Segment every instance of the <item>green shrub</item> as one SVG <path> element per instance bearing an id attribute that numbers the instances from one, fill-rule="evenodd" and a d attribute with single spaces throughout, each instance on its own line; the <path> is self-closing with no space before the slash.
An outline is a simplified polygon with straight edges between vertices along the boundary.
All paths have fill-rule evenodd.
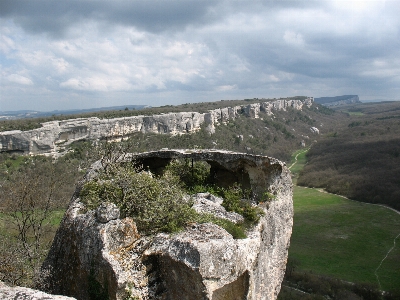
<path id="1" fill-rule="evenodd" d="M 188 159 L 183 159 L 181 160 L 175 160 L 170 163 L 166 168 L 165 173 L 174 176 L 178 177 L 188 191 L 198 186 L 202 186 L 207 185 L 209 180 L 210 170 L 210 165 L 203 161 L 195 161 Z"/>
<path id="2" fill-rule="evenodd" d="M 258 222 L 263 213 L 262 209 L 251 204 L 251 191 L 242 189 L 238 183 L 229 188 L 221 188 L 209 183 L 210 166 L 204 162 L 193 162 L 189 160 L 176 160 L 169 165 L 162 176 L 156 177 L 149 172 L 134 167 L 135 163 L 113 163 L 104 168 L 96 178 L 85 183 L 81 189 L 79 195 L 87 210 L 95 209 L 103 202 L 115 203 L 120 209 L 122 217 L 132 217 L 135 221 L 139 231 L 145 234 L 152 234 L 158 232 L 176 232 L 183 228 L 187 223 L 192 222 L 202 223 L 211 222 L 224 228 L 235 238 L 245 238 L 245 227 Z M 228 211 L 232 211 L 241 214 L 245 219 L 245 224 L 237 224 L 206 214 L 196 213 L 192 208 L 192 203 L 187 195 L 202 192 L 208 192 L 225 198 L 222 205 Z"/>
<path id="3" fill-rule="evenodd" d="M 213 223 L 223 228 L 229 233 L 233 236 L 234 239 L 242 239 L 247 237 L 245 231 L 243 224 L 236 224 L 228 220 L 224 219 L 218 218 L 211 214 L 198 214 L 195 220 L 198 223 Z"/>
<path id="4" fill-rule="evenodd" d="M 224 198 L 222 205 L 227 211 L 232 211 L 242 215 L 248 223 L 253 224 L 259 221 L 260 218 L 264 213 L 262 209 L 258 207 L 251 204 L 251 190 L 244 189 L 238 184 L 236 184 L 226 189 L 220 188 L 219 195 Z"/>
<path id="5" fill-rule="evenodd" d="M 248 223 L 252 224 L 257 222 L 263 214 L 262 209 L 251 205 L 251 189 L 243 189 L 239 184 L 235 184 L 228 188 L 218 187 L 210 183 L 210 165 L 203 161 L 195 162 L 188 159 L 185 160 L 175 160 L 167 167 L 165 173 L 175 177 L 179 177 L 183 183 L 186 190 L 189 194 L 193 194 L 205 192 L 220 196 L 224 199 L 222 205 L 227 211 L 234 212 L 242 215 Z"/>
<path id="6" fill-rule="evenodd" d="M 88 209 L 94 209 L 102 202 L 109 202 L 114 203 L 120 208 L 122 217 L 133 217 L 140 232 L 150 234 L 162 231 L 165 232 L 174 232 L 179 230 L 195 219 L 196 212 L 191 208 L 191 204 L 184 195 L 179 183 L 179 179 L 169 174 L 156 178 L 149 172 L 141 171 L 130 165 L 115 164 L 104 171 L 96 178 L 84 184 L 80 193 L 81 200 Z"/>

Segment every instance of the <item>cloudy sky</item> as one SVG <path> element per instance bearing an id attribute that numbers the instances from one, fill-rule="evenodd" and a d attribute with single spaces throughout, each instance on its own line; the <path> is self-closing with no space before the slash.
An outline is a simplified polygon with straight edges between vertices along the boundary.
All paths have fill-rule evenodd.
<path id="1" fill-rule="evenodd" d="M 0 111 L 26 109 L 47 110 L 135 104 L 159 105 L 218 100 L 305 95 L 317 97 L 350 94 L 359 94 L 361 100 L 382 99 L 400 99 L 400 0 L 306 0 L 302 1 L 270 0 L 239 1 L 233 0 L 62 0 L 0 0 Z"/>

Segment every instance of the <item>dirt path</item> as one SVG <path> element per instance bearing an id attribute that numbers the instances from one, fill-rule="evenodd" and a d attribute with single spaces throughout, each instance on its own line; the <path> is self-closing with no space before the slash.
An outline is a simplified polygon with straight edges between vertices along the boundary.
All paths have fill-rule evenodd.
<path id="1" fill-rule="evenodd" d="M 379 265 L 376 269 L 374 273 L 376 278 L 378 282 L 379 288 L 382 289 L 381 286 L 378 274 L 377 273 L 385 259 L 387 258 L 390 253 L 396 246 L 396 239 L 400 236 L 400 232 L 395 238 L 393 241 L 393 245 L 386 254 L 384 258 L 381 261 Z"/>
<path id="2" fill-rule="evenodd" d="M 309 293 L 304 291 L 297 288 L 282 284 L 282 286 L 295 291 L 303 294 L 312 295 Z"/>
<path id="3" fill-rule="evenodd" d="M 345 196 L 328 192 L 326 190 L 319 188 L 312 188 L 322 193 L 325 193 L 337 196 L 345 199 L 351 201 L 365 204 L 370 205 L 372 205 L 382 207 L 393 211 L 398 214 L 400 214 L 400 211 L 397 210 L 388 206 L 381 204 L 367 203 L 369 202 L 362 202 L 348 198 Z M 307 188 L 309 187 L 305 187 L 303 188 Z"/>
<path id="4" fill-rule="evenodd" d="M 300 152 L 295 156 L 295 160 L 292 164 L 292 165 L 288 167 L 289 171 L 297 162 L 297 159 L 299 155 L 303 153 L 308 151 L 310 149 L 308 148 L 306 149 L 305 150 Z"/>

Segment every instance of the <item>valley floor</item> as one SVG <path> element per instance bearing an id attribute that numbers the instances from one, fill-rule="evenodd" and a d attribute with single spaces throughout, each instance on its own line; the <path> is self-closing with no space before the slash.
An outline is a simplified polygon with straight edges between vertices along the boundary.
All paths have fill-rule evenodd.
<path id="1" fill-rule="evenodd" d="M 294 186 L 294 225 L 289 252 L 289 259 L 294 260 L 298 264 L 297 268 L 306 271 L 311 271 L 317 274 L 335 277 L 349 282 L 366 282 L 377 285 L 381 290 L 392 290 L 397 288 L 400 281 L 400 248 L 397 242 L 400 234 L 400 219 L 399 212 L 385 206 L 358 202 L 351 200 L 339 195 L 330 194 L 320 189 Z M 306 149 L 297 151 L 293 157 L 293 162 L 290 167 L 294 174 L 294 182 L 296 182 L 296 176 L 305 162 Z"/>

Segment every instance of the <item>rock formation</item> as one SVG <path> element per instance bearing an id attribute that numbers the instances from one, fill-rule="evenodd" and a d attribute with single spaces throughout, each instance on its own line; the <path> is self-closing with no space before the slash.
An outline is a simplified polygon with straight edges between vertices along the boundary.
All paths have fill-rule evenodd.
<path id="1" fill-rule="evenodd" d="M 243 115 L 253 118 L 259 118 L 259 111 L 263 111 L 269 115 L 273 114 L 273 111 L 280 110 L 285 110 L 290 107 L 297 110 L 301 110 L 304 105 L 311 107 L 314 98 L 308 98 L 305 100 L 290 100 L 282 99 L 266 102 L 211 110 L 206 113 L 190 112 L 172 113 L 149 116 L 135 116 L 122 118 L 106 119 L 100 119 L 95 117 L 89 118 L 72 119 L 63 121 L 54 121 L 43 123 L 41 128 L 25 131 L 19 131 L 19 130 L 0 132 L 0 152 L 6 151 L 10 152 L 15 151 L 23 152 L 27 154 L 48 154 L 57 155 L 57 153 L 64 150 L 65 146 L 75 141 L 82 140 L 117 139 L 139 133 L 178 134 L 183 134 L 195 132 L 199 130 L 203 124 L 210 133 L 214 133 L 216 124 L 223 124 L 230 120 Z"/>
<path id="2" fill-rule="evenodd" d="M 231 299 L 276 299 L 284 274 L 293 221 L 292 184 L 289 170 L 284 163 L 270 157 L 225 151 L 207 150 L 162 150 L 132 155 L 131 158 L 150 169 L 152 173 L 158 174 L 172 159 L 189 159 L 205 161 L 211 166 L 210 171 L 216 184 L 224 186 L 237 182 L 250 188 L 257 201 L 267 192 L 275 197 L 270 202 L 259 204 L 265 214 L 258 223 L 248 230 L 246 239 L 235 239 L 224 229 L 212 223 L 199 224 L 195 223 L 189 224 L 184 231 L 173 234 L 160 233 L 154 236 L 142 236 L 137 232 L 134 220 L 130 217 L 120 218 L 119 210 L 114 204 L 106 203 L 91 211 L 87 211 L 79 198 L 79 189 L 75 194 L 59 228 L 48 256 L 42 267 L 43 274 L 50 274 L 44 281 L 49 288 L 48 292 L 76 297 L 78 299 L 87 299 L 95 297 L 103 299 L 211 299 L 216 300 Z M 220 206 L 222 199 L 208 194 L 197 194 L 195 204 L 199 210 L 224 215 L 240 222 L 237 215 L 229 214 Z M 100 164 L 94 164 L 86 178 L 93 178 Z"/>
<path id="3" fill-rule="evenodd" d="M 317 134 L 318 136 L 319 132 L 319 129 L 316 127 L 311 127 L 310 130 L 313 134 Z"/>
<path id="4" fill-rule="evenodd" d="M 75 298 L 68 297 L 66 296 L 52 295 L 36 290 L 24 287 L 10 287 L 1 282 L 0 283 L 0 299 L 7 300 L 15 300 L 19 299 L 24 300 L 74 300 Z"/>
<path id="5" fill-rule="evenodd" d="M 330 97 L 326 97 L 316 98 L 314 99 L 316 103 L 319 103 L 325 106 L 329 107 L 333 107 L 342 105 L 351 104 L 361 103 L 361 102 L 358 95 L 344 95 L 342 96 Z"/>

